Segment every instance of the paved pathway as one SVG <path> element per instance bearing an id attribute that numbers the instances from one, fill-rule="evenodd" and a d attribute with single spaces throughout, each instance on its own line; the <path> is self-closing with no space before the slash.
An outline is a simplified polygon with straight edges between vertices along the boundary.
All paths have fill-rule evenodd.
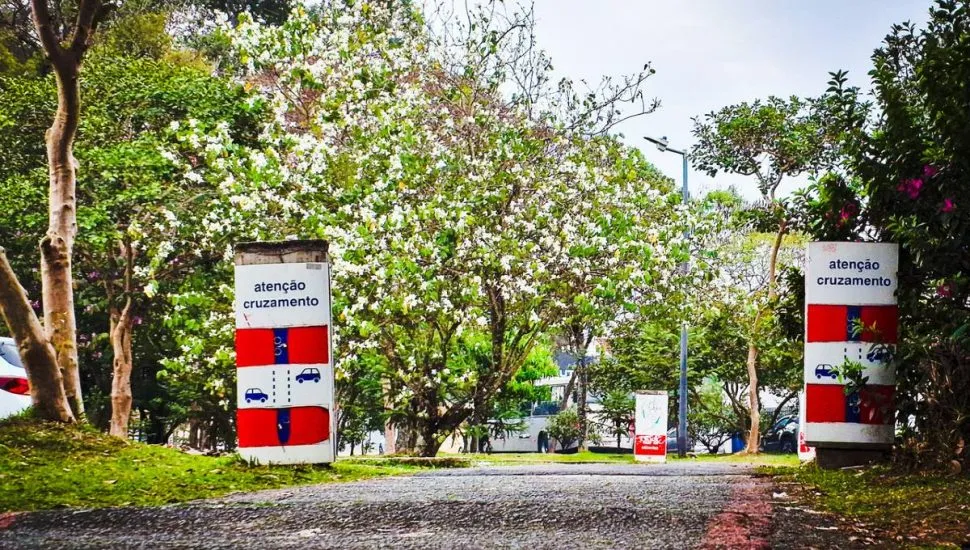
<path id="1" fill-rule="evenodd" d="M 821 517 L 789 506 L 774 495 L 771 482 L 742 465 L 701 462 L 678 462 L 665 465 L 549 464 L 431 471 L 416 475 L 234 495 L 228 498 L 149 509 L 128 508 L 84 511 L 56 511 L 17 515 L 0 523 L 0 548 L 227 548 L 673 548 L 717 547 L 734 548 L 849 547 Z"/>

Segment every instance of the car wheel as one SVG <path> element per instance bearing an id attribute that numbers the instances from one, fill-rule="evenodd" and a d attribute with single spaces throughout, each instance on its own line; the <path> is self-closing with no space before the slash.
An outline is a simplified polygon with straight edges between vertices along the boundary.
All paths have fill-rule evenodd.
<path id="1" fill-rule="evenodd" d="M 780 450 L 784 453 L 796 453 L 796 448 L 795 443 L 793 439 L 786 439 L 781 442 Z"/>
<path id="2" fill-rule="evenodd" d="M 302 384 L 303 383 L 303 379 L 301 378 L 299 378 L 297 379 L 298 383 Z"/>
<path id="3" fill-rule="evenodd" d="M 261 398 L 261 400 L 260 401 L 264 403 L 266 402 L 266 398 Z"/>
<path id="4" fill-rule="evenodd" d="M 247 403 L 250 403 L 251 401 L 251 399 L 247 397 L 246 399 L 245 399 Z"/>

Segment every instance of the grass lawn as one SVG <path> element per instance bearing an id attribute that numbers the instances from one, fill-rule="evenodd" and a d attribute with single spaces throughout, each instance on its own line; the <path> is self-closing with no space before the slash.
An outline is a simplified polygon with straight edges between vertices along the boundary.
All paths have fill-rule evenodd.
<path id="1" fill-rule="evenodd" d="M 534 453 L 506 453 L 453 455 L 468 459 L 477 464 L 514 465 L 544 463 L 634 463 L 633 454 L 623 453 L 587 452 L 568 454 L 552 453 L 548 454 Z M 798 465 L 797 454 L 767 454 L 763 453 L 753 456 L 735 454 L 725 455 L 717 455 L 701 454 L 694 458 L 680 458 L 675 455 L 668 454 L 668 461 L 716 461 L 730 463 L 742 463 L 760 466 L 789 466 L 793 467 Z"/>
<path id="2" fill-rule="evenodd" d="M 455 455 L 466 458 L 477 464 L 504 464 L 513 465 L 547 463 L 634 463 L 633 454 L 603 453 L 595 453 L 586 451 L 569 454 L 553 453 L 494 453 L 488 454 L 478 453 Z"/>
<path id="3" fill-rule="evenodd" d="M 233 492 L 275 488 L 296 485 L 355 480 L 414 472 L 427 467 L 468 465 L 467 461 L 456 460 L 425 463 L 394 459 L 340 460 L 329 466 L 250 466 L 234 457 L 211 457 L 186 454 L 175 449 L 129 442 L 102 434 L 90 427 L 60 425 L 19 418 L 0 421 L 0 512 L 37 510 L 64 507 L 99 507 L 129 505 L 150 506 L 220 496 Z"/>
<path id="4" fill-rule="evenodd" d="M 863 470 L 822 470 L 812 465 L 799 468 L 766 468 L 765 471 L 779 476 L 779 481 L 795 482 L 800 488 L 794 491 L 797 498 L 818 509 L 830 512 L 851 522 L 863 533 L 873 533 L 891 545 L 906 546 L 960 547 L 970 543 L 970 478 L 939 475 L 898 473 L 884 467 L 875 467 Z"/>
<path id="5" fill-rule="evenodd" d="M 747 455 L 739 453 L 733 454 L 721 454 L 717 455 L 705 454 L 698 455 L 697 458 L 687 458 L 681 459 L 673 455 L 673 460 L 691 460 L 714 461 L 730 463 L 738 463 L 749 464 L 764 467 L 797 467 L 800 463 L 797 454 L 793 453 L 760 453 L 756 455 Z M 671 459 L 671 455 L 668 455 L 668 459 Z"/>

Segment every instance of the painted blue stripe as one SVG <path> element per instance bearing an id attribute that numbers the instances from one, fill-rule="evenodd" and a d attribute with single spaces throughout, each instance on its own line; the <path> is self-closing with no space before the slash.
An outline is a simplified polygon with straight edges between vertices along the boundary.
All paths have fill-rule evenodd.
<path id="1" fill-rule="evenodd" d="M 861 320 L 861 313 L 862 311 L 861 306 L 847 306 L 847 326 L 846 331 L 847 341 L 854 342 L 858 342 L 862 340 L 862 331 L 854 334 L 854 328 Z"/>
<path id="2" fill-rule="evenodd" d="M 845 419 L 846 423 L 861 423 L 861 399 L 858 392 L 854 392 L 847 395 L 845 400 L 846 406 L 846 410 Z"/>
<path id="3" fill-rule="evenodd" d="M 289 439 L 291 430 L 290 427 L 290 410 L 285 408 L 283 409 L 277 409 L 277 429 L 279 441 L 281 445 L 286 445 Z"/>
<path id="4" fill-rule="evenodd" d="M 275 364 L 289 364 L 288 353 L 288 329 L 284 328 L 273 329 L 274 335 L 274 360 Z"/>

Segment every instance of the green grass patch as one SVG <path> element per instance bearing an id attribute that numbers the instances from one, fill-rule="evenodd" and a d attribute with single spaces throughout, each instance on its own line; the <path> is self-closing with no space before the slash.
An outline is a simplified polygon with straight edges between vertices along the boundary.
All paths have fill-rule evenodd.
<path id="1" fill-rule="evenodd" d="M 668 455 L 668 460 L 693 460 L 743 464 L 763 467 L 796 467 L 800 464 L 797 454 L 793 453 L 761 453 L 754 455 L 749 455 L 738 453 L 732 454 L 698 454 L 696 458 L 686 458 L 682 459 L 674 455 Z"/>
<path id="2" fill-rule="evenodd" d="M 555 463 L 634 463 L 633 454 L 605 453 L 595 453 L 587 451 L 569 454 L 555 453 L 493 453 L 489 454 L 477 453 L 459 455 L 477 464 L 507 464 L 511 465 L 520 464 Z"/>
<path id="3" fill-rule="evenodd" d="M 397 461 L 393 458 L 372 460 L 341 459 L 332 465 L 268 466 L 251 466 L 233 456 L 211 457 L 187 454 L 173 448 L 129 442 L 105 435 L 88 426 L 69 426 L 19 418 L 0 421 L 0 512 L 37 510 L 66 507 L 88 508 L 126 505 L 151 506 L 220 496 L 235 492 L 268 489 L 297 485 L 358 480 L 368 478 L 409 473 L 430 467 L 450 467 L 468 465 L 464 461 L 419 462 Z"/>
<path id="4" fill-rule="evenodd" d="M 569 454 L 551 453 L 547 454 L 539 453 L 504 453 L 482 454 L 462 454 L 461 457 L 466 458 L 477 464 L 502 464 L 515 465 L 545 463 L 597 463 L 630 464 L 635 463 L 633 455 L 628 453 L 613 453 L 591 452 L 587 451 Z M 796 454 L 770 454 L 762 453 L 754 456 L 736 454 L 720 455 L 701 454 L 696 457 L 687 457 L 682 459 L 673 454 L 668 454 L 667 458 L 669 462 L 690 461 L 699 461 L 748 464 L 758 466 L 797 466 L 799 462 Z"/>
<path id="5" fill-rule="evenodd" d="M 818 509 L 831 512 L 885 538 L 885 542 L 901 546 L 931 546 L 958 547 L 970 543 L 970 479 L 936 474 L 917 474 L 896 472 L 883 465 L 862 470 L 822 470 L 812 464 L 799 468 L 764 468 L 763 471 L 797 483 L 803 487 L 795 493 L 797 497 Z"/>

